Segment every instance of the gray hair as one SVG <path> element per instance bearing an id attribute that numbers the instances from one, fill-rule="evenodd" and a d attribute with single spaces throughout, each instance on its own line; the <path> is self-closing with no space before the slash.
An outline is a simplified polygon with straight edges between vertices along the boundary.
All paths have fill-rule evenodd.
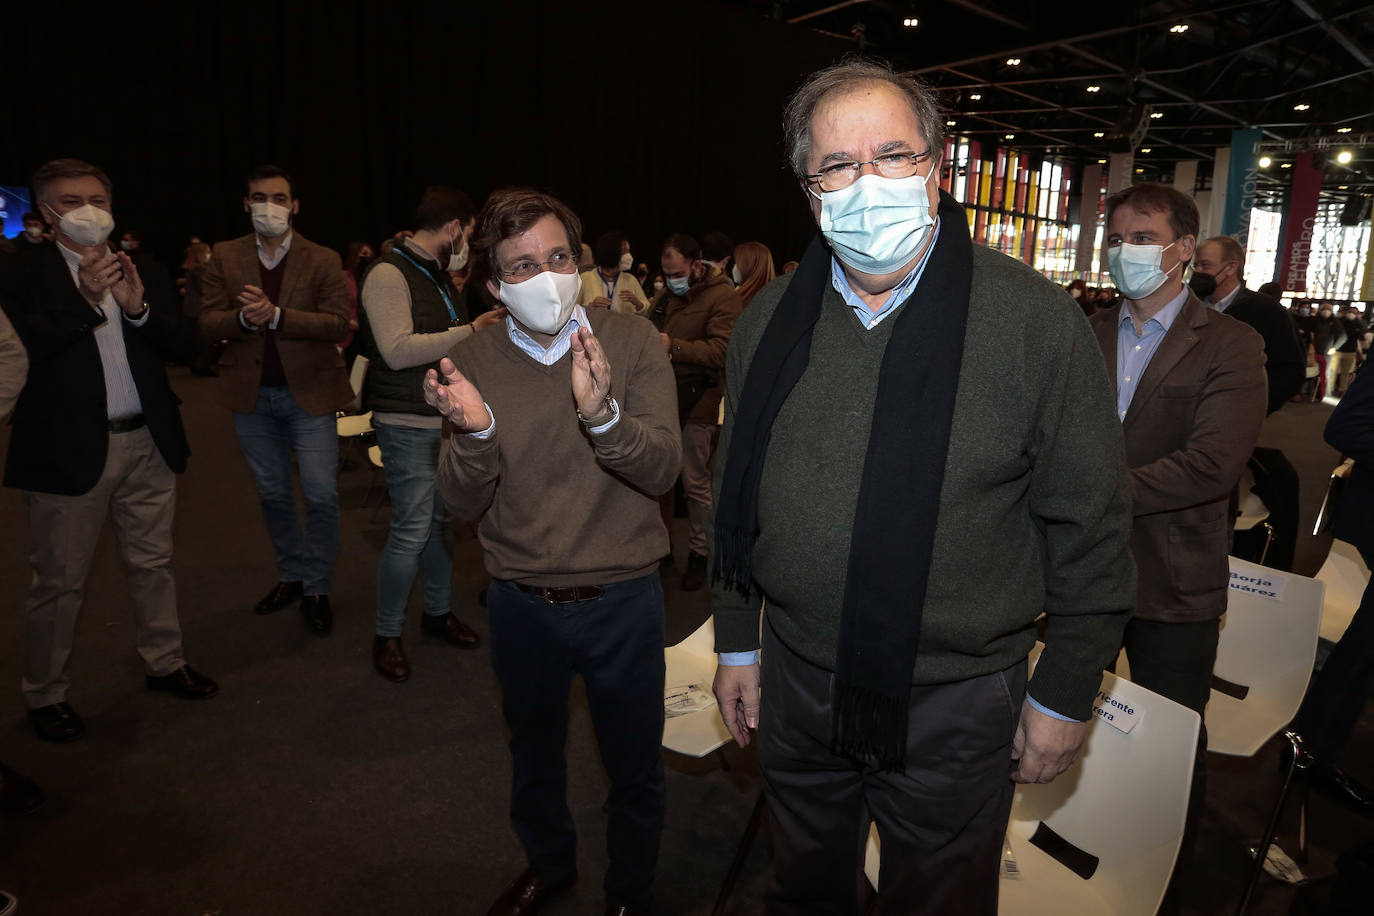
<path id="1" fill-rule="evenodd" d="M 907 99 L 932 154 L 932 161 L 938 161 L 942 154 L 944 133 L 937 97 L 931 88 L 916 78 L 897 72 L 887 63 L 865 58 L 851 58 L 812 74 L 790 98 L 784 112 L 784 139 L 793 171 L 800 179 L 806 176 L 806 162 L 810 152 L 810 123 L 817 107 L 829 95 L 867 83 L 886 83 L 898 89 Z"/>

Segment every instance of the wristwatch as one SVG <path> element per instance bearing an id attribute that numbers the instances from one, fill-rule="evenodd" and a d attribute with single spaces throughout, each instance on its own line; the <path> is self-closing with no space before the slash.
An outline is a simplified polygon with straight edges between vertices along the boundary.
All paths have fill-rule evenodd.
<path id="1" fill-rule="evenodd" d="M 603 425 L 613 419 L 618 411 L 618 406 L 612 397 L 608 393 L 604 398 L 602 404 L 602 410 L 597 416 L 591 417 L 584 416 L 579 407 L 576 410 L 577 416 L 584 426 L 591 428 Z"/>

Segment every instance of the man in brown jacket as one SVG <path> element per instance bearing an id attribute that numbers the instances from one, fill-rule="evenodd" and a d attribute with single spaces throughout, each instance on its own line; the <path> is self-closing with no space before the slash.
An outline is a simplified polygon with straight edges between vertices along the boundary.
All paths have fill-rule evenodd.
<path id="1" fill-rule="evenodd" d="M 712 459 L 718 426 L 719 407 L 723 391 L 725 356 L 734 325 L 744 306 L 729 279 L 716 267 L 702 260 L 702 249 L 693 237 L 678 233 L 669 237 L 662 250 L 661 265 L 667 285 L 651 305 L 651 318 L 659 328 L 675 374 L 683 445 L 682 485 L 687 502 L 690 523 L 688 564 L 680 585 L 684 591 L 696 591 L 706 583 L 707 551 L 704 523 L 711 510 Z"/>
<path id="2" fill-rule="evenodd" d="M 1258 438 L 1268 402 L 1263 338 L 1247 325 L 1206 307 L 1179 279 L 1195 250 L 1199 219 L 1193 200 L 1170 186 L 1148 183 L 1131 186 L 1110 197 L 1106 203 L 1108 263 L 1123 302 L 1092 317 L 1093 328 L 1115 384 L 1131 476 L 1133 512 L 1131 545 L 1138 571 L 1136 608 L 1123 636 L 1132 680 L 1203 715 L 1209 695 L 1221 616 L 1226 612 L 1229 578 L 1230 498 Z M 1185 845 L 1179 856 L 1180 873 L 1188 860 L 1192 831 L 1204 800 L 1206 728 L 1200 731 Z"/>
<path id="3" fill-rule="evenodd" d="M 233 412 L 236 433 L 256 482 L 279 573 L 279 581 L 254 608 L 259 615 L 279 611 L 298 600 L 309 628 L 323 636 L 333 627 L 328 595 L 339 544 L 339 513 L 336 478 L 338 452 L 335 412 L 353 398 L 338 343 L 349 333 L 349 300 L 338 253 L 313 243 L 293 231 L 292 220 L 300 206 L 291 177 L 274 166 L 262 166 L 248 177 L 243 207 L 251 216 L 255 232 L 215 246 L 204 274 L 204 306 L 198 322 L 206 337 L 228 341 L 220 362 L 219 401 Z M 306 504 L 306 525 L 303 533 L 293 495 L 291 456 L 295 452 Z"/>

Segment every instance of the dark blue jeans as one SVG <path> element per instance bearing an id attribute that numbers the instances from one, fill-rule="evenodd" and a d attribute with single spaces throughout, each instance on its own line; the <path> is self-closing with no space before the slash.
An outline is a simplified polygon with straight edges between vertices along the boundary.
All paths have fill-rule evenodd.
<path id="1" fill-rule="evenodd" d="M 1304 739 L 1306 749 L 1321 763 L 1332 764 L 1348 739 L 1366 703 L 1374 689 L 1374 578 L 1367 584 L 1359 606 L 1344 634 L 1331 652 L 1309 691 L 1295 721 L 1295 729 Z M 1361 550 L 1365 564 L 1374 569 L 1374 552 Z"/>
<path id="2" fill-rule="evenodd" d="M 601 758 L 612 783 L 607 806 L 608 869 L 604 881 L 607 905 L 648 906 L 663 819 L 664 775 L 660 749 L 664 717 L 664 604 L 659 575 L 655 572 L 642 578 L 607 586 L 599 599 L 555 605 L 520 591 L 512 581 L 494 580 L 488 592 L 492 655 L 502 694 L 504 717 L 509 728 L 513 773 L 510 817 L 532 867 L 547 883 L 559 883 L 574 877 L 576 837 L 572 815 L 567 806 L 565 746 L 569 720 L 568 701 L 573 674 L 582 675 Z"/>
<path id="3" fill-rule="evenodd" d="M 254 476 L 281 581 L 302 581 L 306 595 L 328 594 L 331 589 L 333 568 L 339 550 L 340 524 L 337 488 L 338 444 L 335 416 L 310 416 L 299 406 L 288 387 L 260 387 L 257 409 L 251 414 L 233 414 L 240 446 Z M 294 451 L 306 505 L 306 525 L 303 533 L 294 498 L 292 466 Z"/>
<path id="4" fill-rule="evenodd" d="M 375 427 L 385 469 L 386 481 L 392 504 L 392 517 L 388 539 L 379 559 L 377 581 L 376 636 L 401 637 L 409 595 L 417 572 L 422 575 L 425 614 L 441 616 L 449 612 L 453 554 L 453 536 L 443 501 L 435 496 L 435 479 L 442 440 L 441 430 L 412 428 L 376 423 Z"/>

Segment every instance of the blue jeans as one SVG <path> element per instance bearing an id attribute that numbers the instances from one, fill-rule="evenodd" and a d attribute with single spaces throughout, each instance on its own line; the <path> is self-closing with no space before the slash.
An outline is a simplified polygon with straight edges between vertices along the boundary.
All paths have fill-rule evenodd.
<path id="1" fill-rule="evenodd" d="M 234 422 L 240 445 L 255 479 L 266 525 L 273 544 L 276 563 L 281 581 L 301 581 L 306 595 L 329 594 L 340 541 L 340 522 L 336 475 L 339 458 L 336 422 L 334 415 L 311 417 L 299 406 L 288 387 L 264 387 L 260 388 L 257 409 L 251 414 L 234 413 Z M 296 506 L 292 478 L 292 453 L 294 449 L 306 506 L 306 526 L 303 534 Z"/>
<path id="2" fill-rule="evenodd" d="M 377 576 L 376 636 L 399 637 L 402 632 L 407 602 L 417 571 L 423 576 L 425 614 L 440 616 L 448 613 L 453 559 L 453 536 L 444 502 L 435 495 L 435 480 L 442 441 L 440 429 L 418 429 L 375 423 L 393 512 L 388 539 L 380 557 Z"/>

